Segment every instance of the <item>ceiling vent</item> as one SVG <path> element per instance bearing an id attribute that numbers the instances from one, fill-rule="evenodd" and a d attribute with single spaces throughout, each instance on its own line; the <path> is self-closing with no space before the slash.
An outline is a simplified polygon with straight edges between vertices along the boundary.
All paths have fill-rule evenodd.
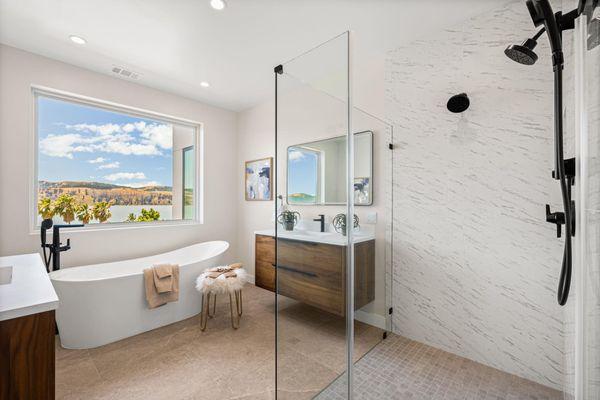
<path id="1" fill-rule="evenodd" d="M 113 73 L 125 78 L 129 79 L 136 80 L 139 78 L 140 74 L 124 68 L 116 66 L 113 66 L 112 71 Z"/>

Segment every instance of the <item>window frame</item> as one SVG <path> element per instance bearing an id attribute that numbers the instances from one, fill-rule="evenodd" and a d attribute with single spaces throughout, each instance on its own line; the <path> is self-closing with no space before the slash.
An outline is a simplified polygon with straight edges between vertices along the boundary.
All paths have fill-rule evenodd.
<path id="1" fill-rule="evenodd" d="M 182 219 L 187 221 L 194 220 L 194 218 L 190 219 L 186 219 L 185 212 L 186 206 L 185 202 L 186 198 L 186 170 L 185 166 L 186 158 L 186 152 L 193 151 L 194 159 L 194 165 L 196 162 L 196 152 L 194 151 L 196 148 L 194 144 L 193 146 L 189 146 L 182 148 L 182 158 L 181 162 L 182 166 L 182 189 L 183 189 L 181 206 L 182 206 Z M 194 197 L 196 194 L 194 192 Z M 196 192 L 196 189 L 193 190 Z"/>
<path id="2" fill-rule="evenodd" d="M 134 117 L 146 118 L 188 127 L 194 129 L 195 169 L 195 211 L 193 219 L 188 219 L 142 222 L 118 222 L 89 224 L 81 228 L 72 228 L 68 232 L 79 232 L 120 229 L 140 229 L 171 226 L 192 225 L 203 225 L 204 211 L 204 124 L 200 122 L 112 102 L 37 85 L 31 85 L 32 119 L 29 149 L 30 156 L 29 169 L 29 226 L 30 234 L 38 234 L 40 227 L 37 222 L 38 215 L 37 211 L 38 195 L 39 142 L 38 131 L 38 98 L 43 97 L 91 107 L 99 108 L 103 110 L 119 113 Z"/>

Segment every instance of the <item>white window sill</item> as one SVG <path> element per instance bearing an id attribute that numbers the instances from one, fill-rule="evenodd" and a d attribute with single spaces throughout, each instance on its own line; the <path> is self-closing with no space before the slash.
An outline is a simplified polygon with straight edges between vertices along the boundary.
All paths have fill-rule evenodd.
<path id="1" fill-rule="evenodd" d="M 105 223 L 101 224 L 99 223 L 89 224 L 83 227 L 73 228 L 65 228 L 64 233 L 78 233 L 103 231 L 126 230 L 148 229 L 163 228 L 189 226 L 198 226 L 204 224 L 197 220 L 174 220 L 172 221 L 138 222 L 127 222 Z M 40 235 L 40 227 L 38 226 L 32 230 L 30 230 L 29 235 Z"/>

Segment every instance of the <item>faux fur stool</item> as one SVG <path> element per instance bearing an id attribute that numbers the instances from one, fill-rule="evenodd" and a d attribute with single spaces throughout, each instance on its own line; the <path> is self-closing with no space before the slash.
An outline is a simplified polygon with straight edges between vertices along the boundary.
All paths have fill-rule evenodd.
<path id="1" fill-rule="evenodd" d="M 208 317 L 212 318 L 215 314 L 216 304 L 216 298 L 218 294 L 228 294 L 230 303 L 231 321 L 233 329 L 238 329 L 243 307 L 242 296 L 242 289 L 246 279 L 246 272 L 242 267 L 242 263 L 237 263 L 226 266 L 221 266 L 208 269 L 199 276 L 196 281 L 196 288 L 202 295 L 201 329 L 203 332 L 206 328 Z M 211 297 L 213 304 L 213 309 L 211 315 L 210 310 Z M 235 297 L 235 313 L 233 302 Z"/>

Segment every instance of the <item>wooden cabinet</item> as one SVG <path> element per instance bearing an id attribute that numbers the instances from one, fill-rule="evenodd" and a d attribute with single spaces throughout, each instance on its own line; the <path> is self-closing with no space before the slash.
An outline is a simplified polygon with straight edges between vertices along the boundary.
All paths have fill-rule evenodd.
<path id="1" fill-rule="evenodd" d="M 346 246 L 335 245 L 287 239 L 277 239 L 277 268 L 275 268 L 275 240 L 272 236 L 256 235 L 255 281 L 257 286 L 274 292 L 277 280 L 279 294 L 286 296 L 337 315 L 344 316 L 346 303 L 345 299 L 346 287 Z M 374 300 L 374 269 L 375 259 L 374 240 L 355 243 L 355 309 L 360 308 Z"/>
<path id="2" fill-rule="evenodd" d="M 55 396 L 55 345 L 54 341 L 55 325 L 55 316 L 53 310 L 7 320 L 0 321 L 0 400 L 53 400 Z"/>

